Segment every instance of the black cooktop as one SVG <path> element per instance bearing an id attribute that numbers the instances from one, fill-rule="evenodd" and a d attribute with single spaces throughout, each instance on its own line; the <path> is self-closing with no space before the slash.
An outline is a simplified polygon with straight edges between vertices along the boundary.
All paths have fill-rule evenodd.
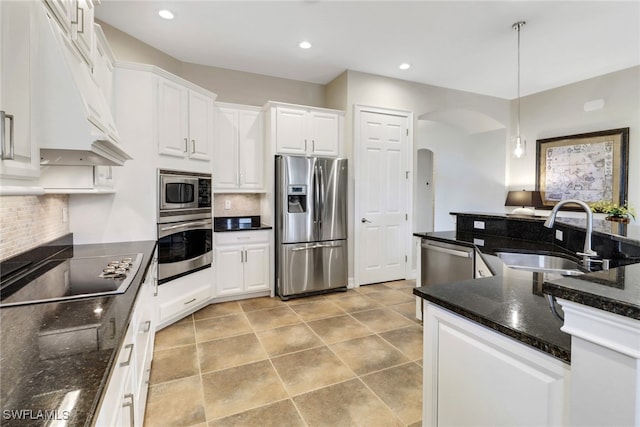
<path id="1" fill-rule="evenodd" d="M 139 269 L 142 259 L 142 253 L 87 257 L 75 257 L 64 259 L 53 259 L 45 261 L 31 268 L 27 265 L 16 267 L 15 271 L 26 268 L 24 272 L 17 273 L 0 284 L 0 307 L 60 301 L 114 294 L 120 294 L 125 292 Z"/>

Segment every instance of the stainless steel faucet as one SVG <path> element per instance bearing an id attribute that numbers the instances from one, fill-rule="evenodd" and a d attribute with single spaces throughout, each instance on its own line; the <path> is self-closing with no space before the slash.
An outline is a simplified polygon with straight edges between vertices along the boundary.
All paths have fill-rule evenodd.
<path id="1" fill-rule="evenodd" d="M 583 266 L 588 267 L 590 262 L 590 258 L 598 256 L 597 252 L 591 249 L 591 245 L 593 226 L 593 215 L 590 207 L 583 201 L 572 199 L 566 199 L 568 200 L 563 200 L 557 203 L 552 210 L 547 220 L 545 221 L 544 226 L 551 229 L 553 227 L 558 210 L 565 204 L 576 204 L 582 207 L 587 216 L 586 222 L 587 222 L 583 252 L 578 252 L 577 254 L 583 256 Z"/>

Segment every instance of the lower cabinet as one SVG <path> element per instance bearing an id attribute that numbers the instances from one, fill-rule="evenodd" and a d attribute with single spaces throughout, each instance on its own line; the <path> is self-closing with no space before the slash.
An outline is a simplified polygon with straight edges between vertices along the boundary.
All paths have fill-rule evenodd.
<path id="1" fill-rule="evenodd" d="M 437 426 L 484 425 L 533 425 L 537 426 L 568 425 L 569 365 L 541 352 L 425 301 L 424 342 L 423 425 Z"/>
<path id="2" fill-rule="evenodd" d="M 270 292 L 270 247 L 268 230 L 260 230 L 258 231 L 247 231 L 219 232 L 215 233 L 215 243 L 216 297 L 221 297 L 233 295 L 251 294 L 257 292 Z"/>
<path id="3" fill-rule="evenodd" d="M 212 285 L 213 277 L 212 268 L 207 268 L 175 279 L 163 284 L 158 287 L 159 293 L 159 317 L 158 328 L 165 327 L 207 305 L 212 297 Z"/>
<path id="4" fill-rule="evenodd" d="M 146 276 L 137 296 L 130 322 L 114 365 L 113 370 L 94 425 L 99 426 L 142 426 L 144 422 L 144 416 L 153 351 L 155 329 L 157 321 L 156 299 L 157 293 L 157 254 L 149 267 Z"/>

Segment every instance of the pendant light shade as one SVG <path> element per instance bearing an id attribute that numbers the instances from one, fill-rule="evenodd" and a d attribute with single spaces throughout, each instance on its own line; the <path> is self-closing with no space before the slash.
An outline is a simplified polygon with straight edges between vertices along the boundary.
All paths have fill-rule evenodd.
<path id="1" fill-rule="evenodd" d="M 518 21 L 511 26 L 518 33 L 517 40 L 517 112 L 516 135 L 513 141 L 513 156 L 517 158 L 523 157 L 526 153 L 526 141 L 520 132 L 520 35 L 522 28 L 527 23 L 524 21 Z"/>

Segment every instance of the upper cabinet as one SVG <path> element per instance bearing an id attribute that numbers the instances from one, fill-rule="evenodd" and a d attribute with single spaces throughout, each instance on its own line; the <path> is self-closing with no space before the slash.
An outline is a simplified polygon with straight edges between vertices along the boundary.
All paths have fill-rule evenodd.
<path id="1" fill-rule="evenodd" d="M 279 154 L 292 154 L 336 157 L 341 155 L 342 146 L 344 113 L 340 111 L 292 105 L 271 103 L 272 129 L 272 136 L 275 140 L 275 151 Z"/>
<path id="2" fill-rule="evenodd" d="M 158 89 L 158 142 L 159 154 L 187 159 L 210 161 L 213 142 L 213 109 L 215 96 L 189 88 L 179 82 L 160 77 Z"/>
<path id="3" fill-rule="evenodd" d="M 94 54 L 94 22 L 95 10 L 92 0 L 77 0 L 71 27 L 71 39 L 89 67 L 93 67 Z"/>
<path id="4" fill-rule="evenodd" d="M 33 17 L 34 10 L 37 5 L 32 2 L 0 1 L 0 140 L 1 148 L 0 175 L 3 179 L 1 194 L 10 194 L 8 180 L 17 179 L 17 184 L 26 189 L 29 181 L 37 178 L 39 174 L 39 164 L 38 149 L 31 132 L 32 117 L 31 106 L 32 89 L 31 82 L 35 64 L 34 59 L 37 47 Z"/>
<path id="5" fill-rule="evenodd" d="M 263 116 L 260 108 L 256 107 L 218 103 L 216 110 L 214 149 L 214 190 L 218 192 L 264 192 L 264 155 Z"/>

